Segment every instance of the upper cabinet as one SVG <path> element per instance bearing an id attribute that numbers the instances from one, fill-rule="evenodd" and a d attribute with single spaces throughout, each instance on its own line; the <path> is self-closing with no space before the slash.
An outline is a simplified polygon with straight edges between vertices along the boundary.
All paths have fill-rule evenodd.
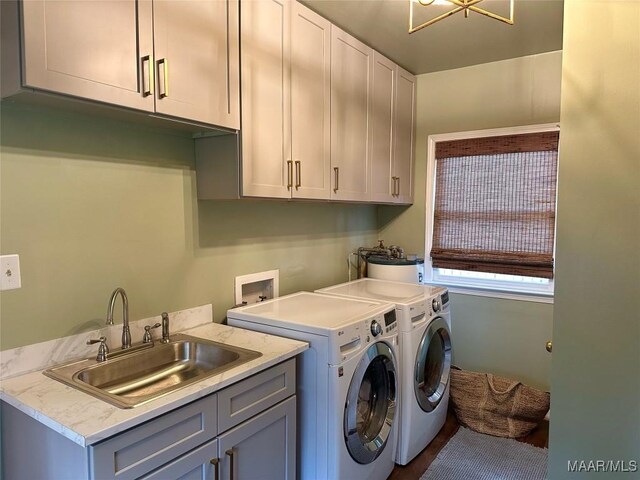
<path id="1" fill-rule="evenodd" d="M 331 164 L 333 172 L 331 198 L 336 200 L 353 201 L 369 201 L 371 197 L 370 184 L 370 172 L 372 141 L 372 96 L 374 61 L 374 51 L 369 47 L 335 26 L 332 26 L 331 65 Z"/>
<path id="2" fill-rule="evenodd" d="M 242 118 L 241 125 L 242 149 L 242 195 L 249 196 L 280 198 L 290 197 L 291 186 L 290 93 L 291 89 L 289 52 L 290 48 L 290 26 L 291 4 L 288 0 L 241 1 L 241 71 Z"/>
<path id="3" fill-rule="evenodd" d="M 253 197 L 412 204 L 413 159 L 416 87 L 415 78 L 391 61 L 298 2 L 289 0 L 241 1 L 240 27 L 242 116 L 240 141 L 230 135 L 196 139 L 197 190 L 199 199 L 218 199 Z"/>
<path id="4" fill-rule="evenodd" d="M 239 104 L 239 47 L 238 43 L 239 13 L 237 0 L 216 0 L 212 1 L 192 0 L 160 0 L 153 3 L 154 47 L 157 83 L 156 112 L 163 114 L 236 129 L 240 129 Z"/>
<path id="5" fill-rule="evenodd" d="M 154 112 L 186 120 L 239 129 L 238 0 L 216 1 L 170 1 L 130 0 L 108 1 L 61 0 L 45 1 L 3 2 L 3 43 L 11 44 L 21 42 L 20 57 L 13 56 L 8 48 L 3 48 L 3 69 L 15 74 L 3 73 L 3 80 L 17 80 L 18 85 L 3 85 L 3 95 L 15 93 L 22 87 L 66 95 L 149 112 Z M 7 31 L 4 27 L 7 16 L 15 20 Z"/>
<path id="6" fill-rule="evenodd" d="M 154 111 L 154 97 L 148 93 L 152 88 L 149 77 L 153 60 L 153 8 L 151 2 L 129 0 L 120 2 L 50 1 L 27 1 L 19 3 L 22 9 L 23 61 L 22 68 L 23 86 L 149 111 Z"/>
<path id="7" fill-rule="evenodd" d="M 373 146 L 372 150 L 371 199 L 375 202 L 409 204 L 413 203 L 413 175 L 415 136 L 415 120 L 416 80 L 414 76 L 376 52 L 374 56 L 373 105 Z"/>
<path id="8" fill-rule="evenodd" d="M 257 2 L 241 2 L 242 96 L 242 196 L 289 198 L 328 199 L 330 188 L 330 75 L 330 23 L 299 3 L 279 0 L 264 0 Z"/>
<path id="9" fill-rule="evenodd" d="M 329 199 L 331 188 L 331 111 L 331 26 L 330 22 L 297 2 L 293 2 L 291 22 L 291 122 L 292 157 L 294 171 L 292 194 L 292 198 Z"/>
<path id="10" fill-rule="evenodd" d="M 392 194 L 395 199 L 395 203 L 408 204 L 413 203 L 414 152 L 415 148 L 416 106 L 416 92 L 417 88 L 416 77 L 400 67 L 397 67 L 397 74 L 395 96 L 395 123 L 393 157 Z"/>
<path id="11" fill-rule="evenodd" d="M 373 96 L 373 111 L 372 116 L 373 134 L 371 162 L 372 166 L 371 181 L 371 200 L 377 202 L 392 202 L 396 199 L 393 194 L 394 184 L 393 155 L 394 143 L 396 104 L 395 98 L 397 82 L 397 66 L 392 62 L 375 51 L 374 57 Z"/>
<path id="12" fill-rule="evenodd" d="M 242 1 L 234 0 L 43 0 L 0 1 L 2 28 L 1 95 L 11 96 L 30 91 L 54 93 L 148 113 L 152 116 L 180 120 L 187 128 L 207 125 L 242 131 L 240 136 L 206 137 L 195 141 L 198 194 L 200 199 L 254 197 L 386 203 L 412 203 L 415 126 L 416 77 L 301 4 L 291 0 Z"/>

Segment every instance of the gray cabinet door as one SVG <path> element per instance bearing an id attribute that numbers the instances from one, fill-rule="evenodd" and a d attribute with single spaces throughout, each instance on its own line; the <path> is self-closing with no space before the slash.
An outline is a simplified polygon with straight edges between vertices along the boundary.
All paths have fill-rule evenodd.
<path id="1" fill-rule="evenodd" d="M 396 203 L 409 204 L 413 203 L 413 183 L 416 113 L 416 77 L 397 66 L 396 111 L 396 116 L 394 138 L 394 176 L 397 178 L 395 192 Z"/>
<path id="2" fill-rule="evenodd" d="M 239 23 L 238 19 L 239 9 L 237 0 L 204 1 L 200 0 L 155 1 L 153 15 L 155 64 L 157 78 L 156 111 L 163 114 L 200 122 L 239 129 Z"/>
<path id="3" fill-rule="evenodd" d="M 373 50 L 337 27 L 332 26 L 331 71 L 331 130 L 332 200 L 365 201 L 370 200 L 370 163 L 372 142 L 371 99 L 371 92 L 373 81 Z"/>
<path id="4" fill-rule="evenodd" d="M 295 381 L 296 375 L 295 360 L 291 359 L 250 377 L 226 388 L 217 393 L 218 401 L 218 431 L 223 432 L 249 419 L 253 416 L 271 407 L 295 393 Z"/>
<path id="5" fill-rule="evenodd" d="M 219 456 L 221 460 L 221 478 L 225 479 L 244 480 L 258 479 L 263 480 L 296 480 L 296 397 L 294 396 L 264 412 L 243 423 L 219 437 Z M 230 475 L 233 467 L 233 476 Z"/>
<path id="6" fill-rule="evenodd" d="M 152 70 L 151 59 L 153 54 L 152 21 L 152 4 L 150 0 L 93 1 L 77 0 L 62 0 L 58 1 L 29 1 L 21 2 L 22 11 L 23 43 L 22 81 L 25 86 L 142 110 L 154 111 L 154 100 L 149 91 L 149 76 Z"/>
<path id="7" fill-rule="evenodd" d="M 180 457 L 155 471 L 150 474 L 140 478 L 140 480 L 165 480 L 169 479 L 184 480 L 211 480 L 219 478 L 219 471 L 216 475 L 216 471 L 220 466 L 218 462 L 218 443 L 216 439 L 203 445 Z"/>
<path id="8" fill-rule="evenodd" d="M 88 448 L 92 480 L 133 480 L 149 473 L 171 460 L 175 459 L 201 444 L 214 438 L 217 432 L 217 395 L 210 395 L 107 439 Z"/>
<path id="9" fill-rule="evenodd" d="M 242 195 L 277 198 L 291 198 L 293 163 L 291 156 L 290 77 L 290 21 L 291 1 L 285 0 L 241 1 L 241 60 L 242 76 L 241 81 L 242 103 L 241 109 L 242 139 Z"/>

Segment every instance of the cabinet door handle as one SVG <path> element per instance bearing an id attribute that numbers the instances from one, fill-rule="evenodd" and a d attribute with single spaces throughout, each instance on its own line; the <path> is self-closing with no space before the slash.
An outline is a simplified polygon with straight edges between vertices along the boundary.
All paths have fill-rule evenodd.
<path id="1" fill-rule="evenodd" d="M 142 70 L 143 92 L 143 96 L 148 96 L 154 94 L 154 81 L 153 64 L 154 64 L 152 55 L 147 55 L 142 58 Z M 147 68 L 147 72 L 146 77 L 144 69 L 146 63 Z M 145 83 L 145 78 L 149 88 L 145 88 L 144 81 Z"/>
<path id="2" fill-rule="evenodd" d="M 215 458 L 210 460 L 210 464 L 214 465 L 214 480 L 219 480 L 219 459 L 217 458 Z"/>
<path id="3" fill-rule="evenodd" d="M 225 452 L 225 454 L 230 457 L 229 458 L 230 462 L 230 480 L 234 480 L 234 453 L 233 449 L 230 449 Z"/>
<path id="4" fill-rule="evenodd" d="M 335 186 L 333 190 L 335 194 L 337 192 L 339 188 L 339 167 L 334 167 L 335 182 Z"/>
<path id="5" fill-rule="evenodd" d="M 397 186 L 396 195 L 398 198 L 400 195 L 400 177 L 396 177 Z"/>
<path id="6" fill-rule="evenodd" d="M 393 185 L 392 188 L 392 196 L 395 196 L 396 194 L 396 178 L 398 177 L 392 176 Z"/>
<path id="7" fill-rule="evenodd" d="M 290 190 L 293 186 L 293 165 L 292 167 L 293 162 L 291 160 L 287 160 L 287 189 Z"/>
<path id="8" fill-rule="evenodd" d="M 162 66 L 162 71 L 163 83 L 164 83 L 162 92 L 160 92 L 160 98 L 164 98 L 169 96 L 168 67 L 168 59 L 164 58 L 158 61 L 158 67 Z"/>
<path id="9" fill-rule="evenodd" d="M 296 182 L 295 186 L 296 190 L 301 187 L 301 162 L 297 160 L 295 161 L 296 173 Z"/>

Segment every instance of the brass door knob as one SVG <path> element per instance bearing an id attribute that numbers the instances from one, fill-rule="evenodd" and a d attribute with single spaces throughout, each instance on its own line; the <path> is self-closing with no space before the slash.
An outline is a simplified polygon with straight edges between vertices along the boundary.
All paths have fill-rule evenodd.
<path id="1" fill-rule="evenodd" d="M 552 341 L 550 340 L 546 342 L 546 349 L 550 354 L 552 351 Z"/>

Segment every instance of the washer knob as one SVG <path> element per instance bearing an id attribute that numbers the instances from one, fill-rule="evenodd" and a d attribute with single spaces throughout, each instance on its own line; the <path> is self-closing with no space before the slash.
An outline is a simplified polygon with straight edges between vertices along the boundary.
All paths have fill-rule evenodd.
<path id="1" fill-rule="evenodd" d="M 371 323 L 371 327 L 370 327 L 372 335 L 375 337 L 381 334 L 382 332 L 382 328 L 378 322 L 374 320 Z"/>
<path id="2" fill-rule="evenodd" d="M 441 306 L 440 302 L 437 298 L 432 300 L 432 305 L 434 312 L 438 312 L 440 310 Z"/>

